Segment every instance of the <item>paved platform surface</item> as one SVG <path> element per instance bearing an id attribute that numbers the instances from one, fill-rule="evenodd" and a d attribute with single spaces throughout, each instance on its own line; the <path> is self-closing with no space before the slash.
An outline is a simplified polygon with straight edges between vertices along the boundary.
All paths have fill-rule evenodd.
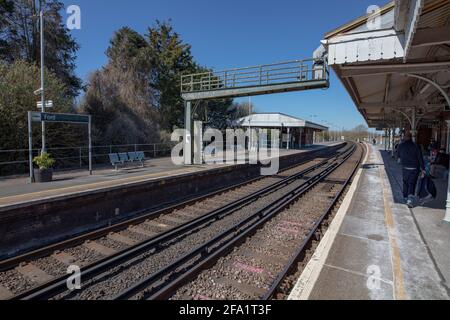
<path id="1" fill-rule="evenodd" d="M 291 295 L 291 300 L 394 300 L 411 299 L 416 300 L 429 299 L 450 300 L 450 249 L 450 227 L 442 222 L 444 215 L 447 181 L 436 181 L 439 191 L 439 196 L 434 202 L 411 210 L 404 204 L 401 189 L 401 168 L 387 153 L 369 145 L 370 151 L 365 162 L 334 220 L 310 262 L 305 269 Z"/>
<path id="2" fill-rule="evenodd" d="M 145 168 L 130 167 L 130 168 L 117 171 L 110 169 L 104 169 L 98 170 L 91 176 L 85 171 L 75 171 L 56 174 L 53 182 L 41 184 L 30 184 L 28 177 L 15 178 L 11 179 L 5 178 L 0 178 L 0 208 L 27 202 L 46 199 L 89 191 L 103 189 L 132 183 L 136 183 L 188 174 L 194 174 L 200 172 L 227 166 L 228 165 L 206 165 L 184 166 L 177 166 L 173 164 L 170 158 L 161 158 L 148 161 Z M 303 150 L 280 150 L 280 156 L 307 152 L 334 145 L 338 143 L 327 143 L 325 144 L 319 144 L 311 148 Z"/>

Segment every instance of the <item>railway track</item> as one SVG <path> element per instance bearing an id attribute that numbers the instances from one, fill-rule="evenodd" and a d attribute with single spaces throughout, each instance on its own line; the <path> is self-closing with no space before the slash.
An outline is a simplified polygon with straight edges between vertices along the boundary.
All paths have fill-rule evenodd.
<path id="1" fill-rule="evenodd" d="M 18 299 L 131 299 L 154 298 L 154 294 L 157 290 L 167 288 L 173 285 L 173 280 L 182 279 L 186 275 L 192 275 L 193 271 L 201 267 L 205 262 L 210 261 L 236 241 L 238 236 L 240 240 L 254 227 L 269 220 L 282 205 L 287 203 L 288 198 L 292 198 L 305 192 L 328 175 L 342 164 L 354 152 L 354 146 L 350 146 L 334 157 L 324 160 L 290 176 L 267 188 L 249 196 L 241 199 L 190 222 L 110 257 L 82 270 L 83 288 L 78 291 L 68 292 L 66 285 L 66 277 L 16 297 Z"/>
<path id="2" fill-rule="evenodd" d="M 318 229 L 337 203 L 359 165 L 363 154 L 360 147 L 356 147 L 312 176 L 300 186 L 266 207 L 220 234 L 209 242 L 195 249 L 165 268 L 143 279 L 114 296 L 114 299 L 147 299 L 151 300 L 172 299 L 241 299 L 245 300 L 270 299 L 275 295 L 297 261 L 315 235 Z M 195 263 L 190 263 L 195 256 L 201 256 Z M 304 209 L 309 209 L 306 214 L 300 214 Z"/>
<path id="3" fill-rule="evenodd" d="M 259 300 L 282 299 L 286 298 L 292 289 L 299 275 L 313 253 L 314 244 L 318 243 L 340 202 L 362 160 L 364 153 L 363 147 L 359 146 L 357 150 L 344 162 L 324 179 L 317 183 L 299 197 L 289 199 L 285 205 L 276 211 L 276 217 L 262 221 L 251 228 L 245 236 L 237 239 L 227 247 L 223 247 L 218 259 L 214 257 L 196 270 L 190 270 L 181 278 L 165 285 L 157 292 L 145 298 L 154 299 L 180 299 L 187 300 L 191 299 L 202 300 L 218 299 L 237 300 Z"/>
<path id="4" fill-rule="evenodd" d="M 330 161 L 330 151 L 320 153 L 319 157 L 291 167 L 274 177 L 259 178 L 239 185 L 212 193 L 165 209 L 157 210 L 128 221 L 43 248 L 22 256 L 0 262 L 0 287 L 15 288 L 13 296 L 8 298 L 18 299 L 51 297 L 53 293 L 63 290 L 62 285 L 67 276 L 66 272 L 68 265 L 74 264 L 82 267 L 83 278 L 94 276 L 102 272 L 102 268 L 110 266 L 134 255 L 138 255 L 147 250 L 148 246 L 155 246 L 158 242 L 178 237 L 183 231 L 206 222 L 206 218 L 219 217 L 228 210 L 233 210 L 246 203 L 259 199 L 262 195 L 270 193 L 295 180 Z M 38 294 L 46 291 L 47 296 Z"/>

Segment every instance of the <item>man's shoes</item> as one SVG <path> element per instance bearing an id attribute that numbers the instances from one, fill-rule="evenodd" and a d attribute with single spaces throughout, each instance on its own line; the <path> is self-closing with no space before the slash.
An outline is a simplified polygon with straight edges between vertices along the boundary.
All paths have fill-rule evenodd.
<path id="1" fill-rule="evenodd" d="M 406 205 L 407 203 L 407 205 L 410 209 L 414 208 L 414 205 L 412 200 L 410 199 L 408 199 Z"/>

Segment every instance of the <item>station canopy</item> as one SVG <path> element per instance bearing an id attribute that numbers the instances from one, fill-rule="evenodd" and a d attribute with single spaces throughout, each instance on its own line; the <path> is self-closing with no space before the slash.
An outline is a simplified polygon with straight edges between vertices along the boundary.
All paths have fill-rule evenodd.
<path id="1" fill-rule="evenodd" d="M 281 113 L 258 113 L 239 119 L 235 121 L 234 125 L 238 127 L 257 128 L 307 128 L 320 131 L 327 131 L 329 128 L 315 123 L 306 121 L 296 117 L 291 116 Z"/>
<path id="2" fill-rule="evenodd" d="M 376 20 L 370 15 L 359 18 L 328 33 L 315 55 L 328 56 L 328 62 L 335 72 L 352 98 L 359 111 L 371 128 L 399 127 L 410 124 L 415 126 L 419 122 L 423 123 L 449 119 L 447 98 L 450 86 L 450 0 L 395 0 L 382 8 L 380 19 Z"/>

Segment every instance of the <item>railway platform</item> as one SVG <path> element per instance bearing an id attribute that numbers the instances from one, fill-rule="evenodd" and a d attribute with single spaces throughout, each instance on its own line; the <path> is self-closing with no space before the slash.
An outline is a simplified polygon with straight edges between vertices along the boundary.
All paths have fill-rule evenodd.
<path id="1" fill-rule="evenodd" d="M 177 176 L 188 175 L 194 176 L 199 173 L 203 173 L 207 171 L 220 168 L 228 167 L 231 165 L 209 165 L 177 166 L 173 164 L 170 158 L 160 158 L 147 161 L 145 168 L 130 167 L 119 171 L 115 171 L 110 168 L 96 170 L 91 177 L 84 171 L 78 171 L 62 172 L 56 175 L 53 182 L 41 184 L 30 184 L 27 177 L 4 178 L 0 178 L 0 209 L 3 208 L 37 201 L 46 200 L 83 193 L 117 187 L 129 184 L 140 183 L 148 181 L 166 179 Z M 304 153 L 311 151 L 333 146 L 340 143 L 325 143 L 318 144 L 308 149 L 298 150 L 280 150 L 280 157 Z"/>
<path id="2" fill-rule="evenodd" d="M 144 168 L 122 170 L 115 173 L 112 169 L 96 172 L 92 177 L 82 173 L 69 173 L 55 176 L 55 181 L 45 184 L 28 184 L 26 178 L 0 180 L 0 259 L 7 258 L 54 242 L 115 224 L 143 214 L 182 204 L 213 193 L 257 179 L 261 178 L 261 165 L 242 164 L 238 165 L 213 165 L 175 166 L 170 158 L 150 160 Z M 342 143 L 320 145 L 304 150 L 280 150 L 279 165 L 280 169 L 285 169 L 299 162 L 306 161 L 317 153 L 324 152 L 339 147 Z"/>
<path id="3" fill-rule="evenodd" d="M 404 204 L 401 188 L 402 175 L 400 166 L 392 159 L 389 153 L 368 145 L 369 150 L 366 159 L 335 218 L 320 243 L 313 257 L 304 269 L 289 298 L 291 300 L 398 300 L 411 299 L 415 300 L 432 299 L 445 300 L 450 299 L 450 252 L 447 247 L 450 242 L 450 227 L 443 222 L 447 183 L 443 180 L 436 180 L 439 195 L 436 200 L 423 206 L 410 209 Z"/>

